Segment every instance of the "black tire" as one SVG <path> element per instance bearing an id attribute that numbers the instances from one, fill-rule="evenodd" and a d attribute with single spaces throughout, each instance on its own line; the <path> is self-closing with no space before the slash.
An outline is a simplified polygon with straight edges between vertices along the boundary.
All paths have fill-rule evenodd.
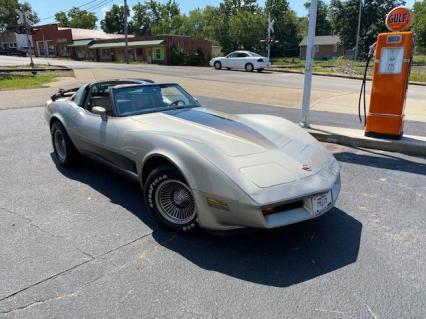
<path id="1" fill-rule="evenodd" d="M 52 125 L 51 130 L 51 135 L 53 148 L 56 159 L 58 163 L 62 166 L 66 167 L 70 167 L 74 165 L 78 162 L 79 153 L 72 142 L 64 127 L 59 121 L 55 121 Z"/>
<path id="2" fill-rule="evenodd" d="M 214 61 L 214 68 L 217 70 L 221 70 L 222 69 L 222 65 L 220 61 L 216 61 L 215 63 Z"/>
<path id="3" fill-rule="evenodd" d="M 230 70 L 232 69 L 228 67 L 228 68 L 225 69 Z"/>
<path id="4" fill-rule="evenodd" d="M 259 72 L 260 73 L 265 69 L 261 68 L 256 70 Z"/>
<path id="5" fill-rule="evenodd" d="M 184 178 L 177 169 L 171 166 L 161 165 L 153 170 L 148 176 L 144 185 L 144 197 L 146 205 L 153 216 L 159 224 L 169 229 L 179 233 L 191 231 L 198 228 L 197 217 L 197 210 L 194 198 L 192 192 Z"/>
<path id="6" fill-rule="evenodd" d="M 248 62 L 245 66 L 245 70 L 248 72 L 253 72 L 254 68 L 253 64 L 249 63 Z"/>

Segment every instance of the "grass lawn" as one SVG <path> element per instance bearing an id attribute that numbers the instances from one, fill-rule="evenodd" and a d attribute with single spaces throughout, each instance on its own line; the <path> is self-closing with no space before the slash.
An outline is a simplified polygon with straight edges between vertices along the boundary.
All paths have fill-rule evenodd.
<path id="1" fill-rule="evenodd" d="M 313 73 L 336 74 L 362 77 L 364 72 L 365 62 L 363 61 L 354 61 L 341 58 L 334 59 L 336 60 L 320 61 L 314 61 Z M 426 82 L 426 55 L 415 55 L 413 61 L 414 66 L 412 67 L 410 79 L 411 81 L 422 82 Z M 305 61 L 298 58 L 277 58 L 272 60 L 273 67 L 276 67 L 285 70 L 303 72 L 304 70 L 304 65 Z M 367 76 L 372 76 L 374 61 L 371 61 Z"/>
<path id="2" fill-rule="evenodd" d="M 56 77 L 53 75 L 6 75 L 4 76 L 0 76 L 0 90 L 28 89 L 33 88 L 38 88 L 42 87 L 46 84 L 54 81 Z"/>

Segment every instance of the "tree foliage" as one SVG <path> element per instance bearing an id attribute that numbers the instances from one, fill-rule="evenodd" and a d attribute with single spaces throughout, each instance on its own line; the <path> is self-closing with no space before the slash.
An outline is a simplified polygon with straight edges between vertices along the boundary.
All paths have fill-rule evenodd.
<path id="1" fill-rule="evenodd" d="M 3 32 L 11 30 L 16 30 L 18 26 L 17 19 L 17 15 L 15 11 L 16 9 L 20 9 L 22 11 L 30 11 L 30 18 L 34 25 L 39 22 L 39 19 L 37 13 L 33 11 L 32 7 L 28 2 L 20 3 L 16 0 L 0 0 L 0 32 Z"/>
<path id="2" fill-rule="evenodd" d="M 182 18 L 179 7 L 175 0 L 169 0 L 164 4 L 161 3 L 154 0 L 150 0 L 143 3 L 137 3 L 133 8 L 134 15 L 132 20 L 135 34 L 139 35 L 160 34 L 166 34 L 177 33 L 182 23 Z"/>
<path id="3" fill-rule="evenodd" d="M 322 0 L 318 0 L 317 7 L 316 33 L 317 36 L 330 35 L 332 34 L 332 28 L 330 20 L 330 14 L 328 5 L 323 1 Z M 311 9 L 310 8 L 310 2 L 308 2 L 304 5 L 307 10 Z"/>
<path id="4" fill-rule="evenodd" d="M 55 13 L 55 19 L 61 27 L 83 28 L 88 29 L 96 29 L 96 23 L 98 19 L 94 13 L 84 10 L 82 10 L 77 7 L 73 7 L 72 9 L 66 12 L 62 11 Z"/>
<path id="5" fill-rule="evenodd" d="M 422 52 L 426 52 L 426 0 L 424 0 L 419 2 L 415 2 L 413 8 L 414 19 L 413 28 L 417 36 L 417 46 Z"/>
<path id="6" fill-rule="evenodd" d="M 125 13 L 124 6 L 119 6 L 114 4 L 109 11 L 106 12 L 103 20 L 101 20 L 101 28 L 104 32 L 109 33 L 113 33 L 122 34 L 126 31 L 124 30 L 125 20 Z M 128 32 L 133 34 L 133 26 L 131 20 L 128 24 Z M 127 8 L 127 16 L 129 16 L 130 12 L 129 8 Z"/>
<path id="7" fill-rule="evenodd" d="M 405 1 L 397 0 L 376 0 L 372 1 L 363 1 L 361 20 L 359 49 L 360 57 L 365 57 L 369 48 L 376 40 L 377 35 L 382 32 L 386 32 L 385 19 L 387 13 L 393 8 L 405 4 Z M 333 28 L 339 36 L 342 43 L 346 48 L 354 48 L 356 43 L 356 37 L 358 21 L 359 5 L 359 0 L 349 0 L 345 1 L 339 0 L 332 0 L 330 4 L 330 14 L 332 26 Z"/>
<path id="8" fill-rule="evenodd" d="M 289 4 L 287 0 L 266 0 L 265 5 L 265 15 L 271 15 L 271 19 L 275 21 L 274 26 L 274 32 L 272 35 L 272 40 L 277 41 L 276 45 L 272 46 L 272 54 L 281 56 L 292 55 L 296 55 L 298 51 L 298 46 L 302 37 L 299 30 L 299 20 L 295 12 L 289 8 Z"/>

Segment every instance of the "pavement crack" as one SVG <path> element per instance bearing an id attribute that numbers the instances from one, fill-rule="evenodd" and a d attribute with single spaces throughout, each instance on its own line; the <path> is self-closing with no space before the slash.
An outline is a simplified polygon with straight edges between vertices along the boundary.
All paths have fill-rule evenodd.
<path id="1" fill-rule="evenodd" d="M 48 277 L 42 280 L 32 284 L 24 288 L 14 292 L 0 299 L 0 302 L 4 301 L 21 293 L 36 286 L 48 281 L 52 279 L 54 279 L 79 267 L 93 260 L 87 260 L 83 262 L 76 265 L 65 270 Z"/>
<path id="2" fill-rule="evenodd" d="M 29 225 L 34 227 L 43 232 L 53 237 L 59 238 L 66 241 L 71 243 L 74 248 L 84 255 L 88 257 L 92 260 L 96 258 L 91 254 L 83 250 L 76 246 L 76 244 L 63 236 L 58 235 L 51 232 L 43 228 L 36 224 L 29 218 L 23 215 L 9 209 L 0 206 L 0 210 L 1 209 L 9 213 L 13 214 L 22 218 L 28 221 Z"/>

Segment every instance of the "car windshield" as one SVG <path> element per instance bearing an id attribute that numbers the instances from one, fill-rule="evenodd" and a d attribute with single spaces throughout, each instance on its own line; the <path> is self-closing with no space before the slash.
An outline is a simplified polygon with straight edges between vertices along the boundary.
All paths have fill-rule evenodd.
<path id="1" fill-rule="evenodd" d="M 200 106 L 199 103 L 177 84 L 158 84 L 150 85 L 138 85 L 112 88 L 112 95 L 117 114 L 119 116 L 127 116 L 157 112 L 174 109 L 191 108 Z"/>

